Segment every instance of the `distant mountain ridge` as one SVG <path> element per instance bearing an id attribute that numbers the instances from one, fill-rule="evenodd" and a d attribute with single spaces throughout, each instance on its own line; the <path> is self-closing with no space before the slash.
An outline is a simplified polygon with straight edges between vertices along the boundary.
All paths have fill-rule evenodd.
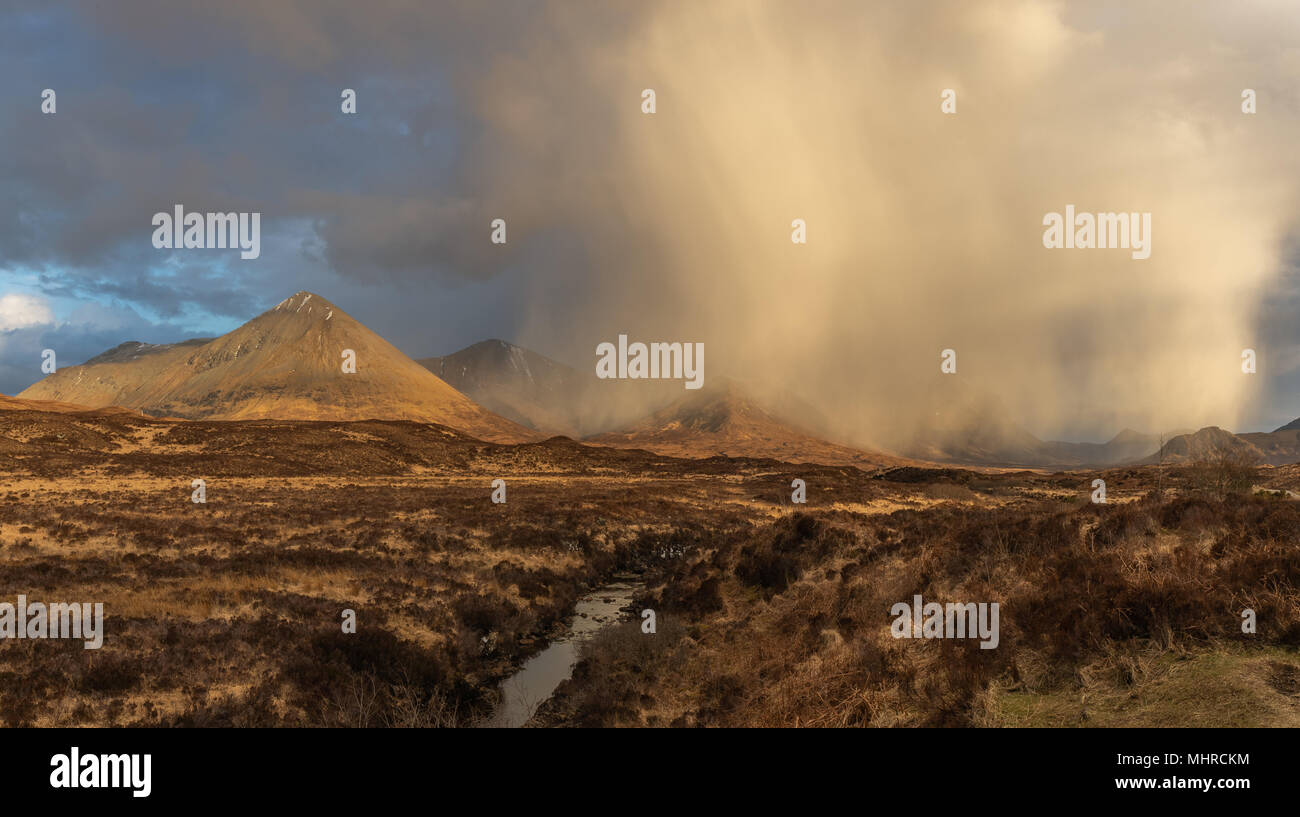
<path id="1" fill-rule="evenodd" d="M 1233 451 L 1273 465 L 1300 461 L 1300 418 L 1272 431 L 1235 434 L 1216 427 L 1161 437 L 1126 428 L 1104 443 L 1044 441 L 1017 424 L 996 396 L 949 388 L 919 423 L 900 456 L 833 440 L 832 424 L 813 406 L 787 391 L 777 400 L 760 400 L 738 382 L 714 374 L 700 391 L 683 391 L 681 382 L 604 380 L 502 339 L 487 339 L 448 355 L 414 361 L 323 297 L 300 291 L 226 335 L 167 344 L 124 342 L 77 366 L 63 368 L 12 398 L 0 397 L 0 409 L 30 409 L 32 400 L 48 411 L 129 410 L 188 419 L 403 419 L 442 424 L 477 438 L 497 442 L 522 442 L 562 435 L 594 443 L 688 457 L 726 455 L 879 467 L 919 461 L 998 467 L 1096 468 L 1156 462 L 1189 462 Z M 357 372 L 344 374 L 340 365 L 345 348 L 356 354 Z"/>
<path id="2" fill-rule="evenodd" d="M 929 399 L 934 408 L 918 418 L 909 443 L 902 448 L 902 454 L 927 461 L 1002 467 L 1054 468 L 1106 467 L 1138 460 L 1159 451 L 1160 437 L 1126 428 L 1104 443 L 1082 443 L 1058 441 L 1044 441 L 1012 420 L 1012 414 L 998 396 L 958 386 L 947 389 L 936 389 Z"/>
<path id="3" fill-rule="evenodd" d="M 1159 450 L 1161 444 L 1159 435 L 1139 432 L 1131 429 L 1124 429 L 1107 442 L 1099 444 L 1091 443 L 1048 442 L 1044 444 L 1047 450 L 1058 457 L 1060 461 L 1095 466 L 1110 466 L 1138 460 Z"/>
<path id="4" fill-rule="evenodd" d="M 180 347 L 194 347 L 201 346 L 213 340 L 213 338 L 196 338 L 169 344 L 151 344 L 135 341 L 125 342 L 94 357 L 81 365 L 89 365 L 103 363 L 119 363 L 139 359 L 145 356 L 156 354 L 162 354 Z"/>
<path id="5" fill-rule="evenodd" d="M 791 462 L 806 462 L 874 468 L 912 464 L 916 461 L 879 452 L 860 449 L 820 439 L 772 413 L 769 407 L 759 403 L 737 382 L 728 378 L 714 376 L 700 390 L 694 391 L 626 428 L 589 437 L 588 442 L 626 448 L 639 448 L 671 456 L 699 458 L 713 456 L 768 458 Z"/>

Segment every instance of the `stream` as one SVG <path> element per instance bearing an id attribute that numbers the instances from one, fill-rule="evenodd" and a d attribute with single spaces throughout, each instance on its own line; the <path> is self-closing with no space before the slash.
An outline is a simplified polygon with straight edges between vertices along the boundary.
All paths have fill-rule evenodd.
<path id="1" fill-rule="evenodd" d="M 572 619 L 564 635 L 557 638 L 540 652 L 528 659 L 516 673 L 500 684 L 500 702 L 481 726 L 490 728 L 517 728 L 523 726 L 563 681 L 569 678 L 577 661 L 581 643 L 606 627 L 628 618 L 624 610 L 643 586 L 631 576 L 621 576 L 615 581 L 587 593 L 577 601 Z"/>

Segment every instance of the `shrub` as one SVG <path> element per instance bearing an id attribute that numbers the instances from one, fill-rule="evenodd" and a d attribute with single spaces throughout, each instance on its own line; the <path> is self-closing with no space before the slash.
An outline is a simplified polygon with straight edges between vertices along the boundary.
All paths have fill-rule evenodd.
<path id="1" fill-rule="evenodd" d="M 1249 493 L 1257 477 L 1259 460 L 1258 455 L 1248 450 L 1233 450 L 1226 449 L 1217 451 L 1194 462 L 1187 470 L 1187 478 L 1194 491 L 1217 498 Z"/>

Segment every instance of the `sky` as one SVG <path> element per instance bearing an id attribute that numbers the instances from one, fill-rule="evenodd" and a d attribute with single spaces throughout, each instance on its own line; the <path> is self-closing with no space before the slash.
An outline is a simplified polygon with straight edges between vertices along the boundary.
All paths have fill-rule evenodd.
<path id="1" fill-rule="evenodd" d="M 1144 2 L 672 2 L 183 2 L 17 3 L 0 9 L 0 393 L 13 394 L 39 378 L 42 348 L 70 366 L 124 341 L 166 342 L 227 332 L 301 289 L 322 294 L 412 357 L 445 354 L 488 337 L 506 338 L 585 370 L 598 344 L 624 334 L 647 341 L 705 342 L 709 369 L 813 404 L 844 439 L 875 444 L 905 438 L 920 417 L 980 394 L 1042 438 L 1102 441 L 1127 426 L 1148 432 L 1215 425 L 1239 431 L 1271 429 L 1300 415 L 1300 234 L 1296 207 L 1300 184 L 1300 16 L 1288 2 Z M 190 211 L 261 212 L 261 256 L 251 261 L 225 250 L 158 250 L 151 244 L 153 214 L 180 204 Z M 1045 249 L 1042 218 L 1070 204 L 1083 211 L 1151 213 L 1152 257 L 1140 261 L 1124 250 Z M 957 350 L 957 374 L 940 373 L 940 350 Z M 492 219 L 506 219 L 507 244 L 490 243 Z M 340 111 L 342 89 L 357 91 L 357 114 Z M 1258 373 L 1242 374 L 1241 351 L 1256 350 Z M 41 113 L 44 88 L 57 91 L 57 112 Z M 791 242 L 792 220 L 807 223 L 807 244 Z M 1242 113 L 1241 92 L 1256 91 L 1257 113 Z M 956 91 L 956 114 L 941 111 L 943 89 Z M 655 90 L 656 112 L 642 112 L 643 90 Z"/>

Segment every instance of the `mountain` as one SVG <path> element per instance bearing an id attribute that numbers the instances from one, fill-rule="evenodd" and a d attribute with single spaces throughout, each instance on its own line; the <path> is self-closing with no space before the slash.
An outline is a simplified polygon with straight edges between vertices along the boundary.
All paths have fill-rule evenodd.
<path id="1" fill-rule="evenodd" d="M 714 377 L 700 390 L 694 391 L 622 430 L 587 437 L 587 442 L 626 448 L 639 448 L 670 456 L 700 458 L 721 455 L 735 457 L 770 458 L 790 462 L 808 462 L 831 465 L 852 465 L 865 468 L 889 467 L 907 464 L 911 461 L 878 452 L 865 451 L 819 439 L 777 417 L 747 394 L 738 383 L 728 378 Z"/>
<path id="2" fill-rule="evenodd" d="M 138 414 L 122 407 L 112 406 L 96 409 L 88 406 L 54 401 L 23 399 L 0 394 L 0 411 L 28 411 L 64 414 L 74 414 L 93 413 L 102 415 L 107 414 Z"/>
<path id="3" fill-rule="evenodd" d="M 1131 429 L 1125 429 L 1102 446 L 1097 458 L 1085 461 L 1097 464 L 1108 465 L 1121 463 L 1143 458 L 1160 449 L 1162 443 L 1160 435 L 1138 432 Z"/>
<path id="4" fill-rule="evenodd" d="M 902 451 L 905 455 L 928 461 L 1020 467 L 1038 467 L 1060 463 L 1060 456 L 1052 451 L 1051 446 L 1009 419 L 1010 413 L 998 397 L 954 385 L 950 390 L 934 392 L 928 400 L 931 408 L 916 420 L 910 443 Z"/>
<path id="5" fill-rule="evenodd" d="M 580 371 L 525 348 L 502 340 L 492 339 L 474 344 L 450 355 L 420 359 L 419 363 L 485 407 L 526 427 L 550 435 L 562 435 L 578 439 L 625 426 L 680 397 L 684 390 L 681 381 L 597 379 L 593 368 Z"/>
<path id="6" fill-rule="evenodd" d="M 1013 415 L 997 395 L 962 385 L 946 383 L 930 392 L 928 403 L 931 407 L 915 422 L 910 444 L 902 448 L 904 455 L 935 462 L 991 466 L 1066 469 L 1107 467 L 1155 456 L 1160 449 L 1160 437 L 1126 428 L 1104 443 L 1044 441 L 1010 419 Z"/>
<path id="7" fill-rule="evenodd" d="M 1054 464 L 1066 466 L 1110 466 L 1142 459 L 1153 455 L 1160 450 L 1160 436 L 1125 429 L 1105 443 L 1046 442 L 1044 450 Z"/>
<path id="8" fill-rule="evenodd" d="M 1273 433 L 1291 431 L 1300 431 L 1300 418 L 1298 418 L 1274 430 Z"/>
<path id="9" fill-rule="evenodd" d="M 1291 429 L 1265 433 L 1243 433 L 1236 436 L 1257 448 L 1262 454 L 1262 463 L 1272 465 L 1282 465 L 1300 462 L 1300 429 Z"/>
<path id="10" fill-rule="evenodd" d="M 211 340 L 197 339 L 169 345 L 123 344 L 81 365 L 62 369 L 21 392 L 19 398 L 61 401 L 95 407 L 118 405 L 156 415 L 189 419 L 410 420 L 443 424 L 480 439 L 501 442 L 531 441 L 541 436 L 483 408 L 322 297 L 306 292 L 299 292 L 230 333 Z M 343 373 L 344 350 L 355 352 L 356 373 Z"/>
<path id="11" fill-rule="evenodd" d="M 1264 461 L 1264 453 L 1261 449 L 1241 436 L 1233 434 L 1220 428 L 1211 426 L 1202 429 L 1194 433 L 1180 435 L 1168 441 L 1157 454 L 1147 458 L 1144 462 L 1149 463 L 1160 461 L 1165 463 L 1182 464 L 1215 458 L 1221 455 L 1239 455 Z"/>
<path id="12" fill-rule="evenodd" d="M 201 346 L 213 340 L 212 338 L 196 338 L 172 344 L 151 344 L 134 341 L 125 342 L 116 347 L 108 350 L 87 361 L 84 365 L 103 363 L 116 363 L 136 361 L 144 357 L 162 354 L 181 347 L 187 348 Z"/>
<path id="13" fill-rule="evenodd" d="M 1270 432 L 1248 432 L 1229 435 L 1226 431 L 1212 427 L 1187 435 L 1187 439 L 1173 438 L 1166 447 L 1166 454 L 1178 459 L 1193 461 L 1207 457 L 1220 450 L 1239 451 L 1249 457 L 1257 457 L 1260 464 L 1273 465 L 1284 465 L 1300 462 L 1300 418 Z"/>
<path id="14" fill-rule="evenodd" d="M 476 343 L 450 355 L 418 359 L 418 363 L 486 408 L 523 426 L 548 434 L 580 438 L 585 432 L 581 409 L 589 384 L 575 369 L 527 349 L 501 340 L 491 339 Z"/>

